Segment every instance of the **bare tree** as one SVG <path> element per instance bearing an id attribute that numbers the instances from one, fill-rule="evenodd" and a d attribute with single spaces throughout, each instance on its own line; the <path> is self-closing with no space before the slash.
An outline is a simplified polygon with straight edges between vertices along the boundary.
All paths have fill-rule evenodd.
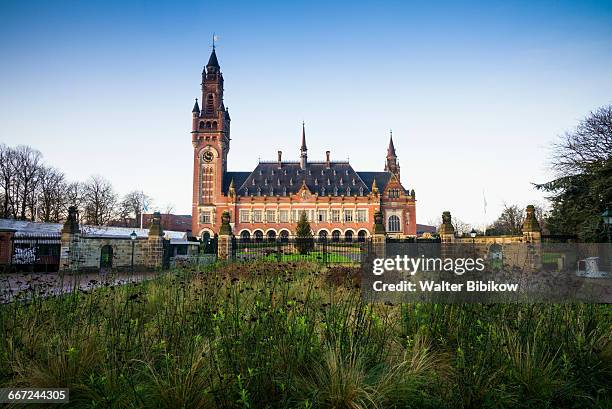
<path id="1" fill-rule="evenodd" d="M 511 205 L 504 203 L 504 208 L 501 214 L 498 218 L 487 230 L 487 234 L 498 235 L 515 235 L 521 233 L 521 228 L 524 218 L 523 211 L 521 207 L 515 204 Z"/>
<path id="2" fill-rule="evenodd" d="M 140 226 L 140 220 L 143 213 L 145 211 L 152 205 L 152 199 L 142 191 L 132 191 L 125 195 L 119 206 L 119 213 L 122 220 L 134 219 L 133 227 Z"/>
<path id="3" fill-rule="evenodd" d="M 85 222 L 94 225 L 105 225 L 113 218 L 117 204 L 117 196 L 110 182 L 98 175 L 91 177 L 83 186 L 83 206 Z"/>
<path id="4" fill-rule="evenodd" d="M 553 169 L 557 172 L 559 176 L 566 176 L 575 175 L 583 172 L 593 163 L 610 161 L 612 153 L 612 105 L 608 105 L 600 108 L 593 112 L 580 122 L 574 130 L 565 133 L 559 142 L 554 144 L 551 163 Z"/>
<path id="5" fill-rule="evenodd" d="M 0 144 L 0 187 L 2 190 L 2 199 L 0 211 L 0 217 L 7 218 L 12 216 L 11 203 L 11 191 L 15 176 L 14 166 L 14 150 L 10 147 L 4 144 Z"/>
<path id="6" fill-rule="evenodd" d="M 67 204 L 67 184 L 63 173 L 56 168 L 41 166 L 39 181 L 40 181 L 37 195 L 38 199 L 38 220 L 45 222 L 60 222 L 63 218 L 64 209 Z"/>
<path id="7" fill-rule="evenodd" d="M 42 156 L 40 152 L 27 146 L 21 145 L 14 148 L 4 145 L 0 145 L 0 186 L 2 190 L 2 200 L 1 209 L 2 217 L 7 217 L 18 218 L 24 220 L 28 219 L 35 220 L 37 198 L 36 191 L 39 184 L 39 180 L 40 170 L 42 166 Z"/>

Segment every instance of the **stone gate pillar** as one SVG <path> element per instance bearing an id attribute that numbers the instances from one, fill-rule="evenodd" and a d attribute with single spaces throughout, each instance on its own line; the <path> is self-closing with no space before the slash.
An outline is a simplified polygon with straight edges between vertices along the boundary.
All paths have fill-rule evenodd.
<path id="1" fill-rule="evenodd" d="M 147 267 L 156 269 L 162 267 L 163 261 L 163 239 L 164 233 L 161 224 L 161 216 L 159 212 L 154 212 L 149 229 L 147 248 L 147 258 L 144 263 Z"/>
<path id="2" fill-rule="evenodd" d="M 441 241 L 441 258 L 451 258 L 454 254 L 454 250 L 453 246 L 455 241 L 455 230 L 452 224 L 452 217 L 450 211 L 444 211 L 442 214 L 442 223 L 439 228 L 439 233 Z"/>
<path id="3" fill-rule="evenodd" d="M 386 254 L 386 234 L 384 226 L 383 217 L 382 211 L 378 211 L 374 213 L 374 232 L 372 240 L 373 249 L 374 257 L 379 258 L 385 258 Z"/>
<path id="4" fill-rule="evenodd" d="M 78 271 L 80 255 L 81 234 L 78 219 L 78 214 L 76 206 L 70 206 L 68 210 L 68 216 L 61 230 L 61 238 L 60 257 L 59 268 L 60 272 Z"/>
<path id="5" fill-rule="evenodd" d="M 232 232 L 230 224 L 230 214 L 228 211 L 224 211 L 221 218 L 222 222 L 218 236 L 217 251 L 218 259 L 222 260 L 226 260 L 230 258 L 232 254 Z"/>
<path id="6" fill-rule="evenodd" d="M 541 269 L 542 265 L 542 260 L 541 256 L 542 252 L 541 233 L 541 228 L 535 214 L 535 207 L 529 204 L 526 208 L 526 216 L 521 228 L 524 241 L 528 247 L 528 259 L 532 272 Z"/>

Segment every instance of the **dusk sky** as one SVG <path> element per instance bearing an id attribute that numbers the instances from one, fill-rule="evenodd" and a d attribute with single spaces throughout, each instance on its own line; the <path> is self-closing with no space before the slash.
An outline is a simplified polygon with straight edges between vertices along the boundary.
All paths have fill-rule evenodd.
<path id="1" fill-rule="evenodd" d="M 192 178 L 191 111 L 195 98 L 200 96 L 201 69 L 208 60 L 213 32 L 219 36 L 217 53 L 225 81 L 225 101 L 232 119 L 229 170 L 251 171 L 260 159 L 274 160 L 279 149 L 286 159 L 298 159 L 301 125 L 305 120 L 309 159 L 322 160 L 327 149 L 334 159 L 349 159 L 355 170 L 382 171 L 391 128 L 405 188 L 416 190 L 418 223 L 434 222 L 445 209 L 463 221 L 480 226 L 498 215 L 504 204 L 546 204 L 542 194 L 532 189 L 532 183 L 551 180 L 548 164 L 549 144 L 594 109 L 612 102 L 612 1 L 489 2 L 303 2 L 218 2 L 6 1 L 0 2 L 0 143 L 29 145 L 41 151 L 46 162 L 64 171 L 70 180 L 84 180 L 96 173 L 110 180 L 119 194 L 140 188 L 153 197 L 158 208 L 173 204 L 176 213 L 191 213 Z M 484 215 L 483 191 L 489 204 Z"/>

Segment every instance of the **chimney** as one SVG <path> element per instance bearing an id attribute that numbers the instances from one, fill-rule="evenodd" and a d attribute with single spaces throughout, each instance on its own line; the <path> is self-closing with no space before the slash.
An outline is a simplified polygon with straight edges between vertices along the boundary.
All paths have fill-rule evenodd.
<path id="1" fill-rule="evenodd" d="M 329 168 L 331 167 L 330 156 L 330 151 L 326 151 L 326 167 Z"/>
<path id="2" fill-rule="evenodd" d="M 280 169 L 282 165 L 282 151 L 279 150 L 278 153 L 278 168 Z"/>

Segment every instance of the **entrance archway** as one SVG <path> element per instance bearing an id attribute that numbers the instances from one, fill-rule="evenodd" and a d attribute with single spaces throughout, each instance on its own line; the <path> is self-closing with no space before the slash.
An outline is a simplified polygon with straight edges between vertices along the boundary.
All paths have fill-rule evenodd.
<path id="1" fill-rule="evenodd" d="M 100 268 L 112 268 L 113 258 L 113 250 L 112 246 L 108 245 L 104 245 L 101 249 L 100 256 Z"/>

